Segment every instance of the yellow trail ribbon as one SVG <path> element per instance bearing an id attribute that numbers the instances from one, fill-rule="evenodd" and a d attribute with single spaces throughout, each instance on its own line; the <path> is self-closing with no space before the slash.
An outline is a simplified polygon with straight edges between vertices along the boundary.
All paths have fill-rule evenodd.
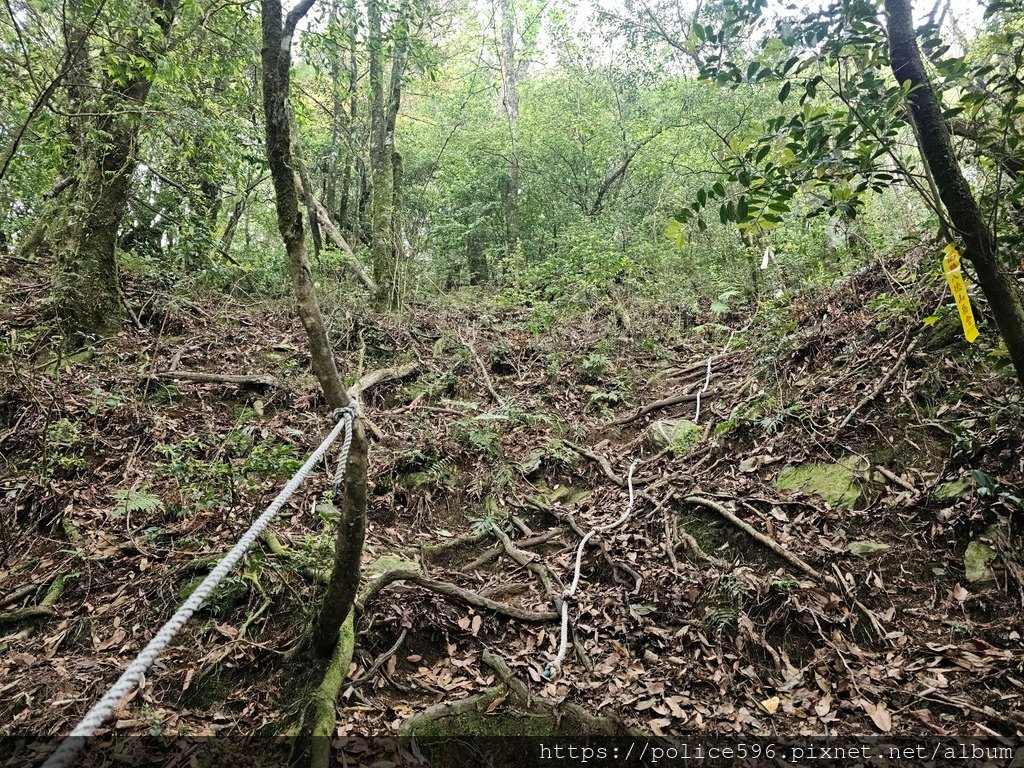
<path id="1" fill-rule="evenodd" d="M 953 243 L 945 246 L 943 263 L 945 275 L 958 309 L 966 340 L 971 343 L 975 341 L 979 334 L 974 318 L 965 282 L 962 275 L 960 260 L 960 255 Z"/>

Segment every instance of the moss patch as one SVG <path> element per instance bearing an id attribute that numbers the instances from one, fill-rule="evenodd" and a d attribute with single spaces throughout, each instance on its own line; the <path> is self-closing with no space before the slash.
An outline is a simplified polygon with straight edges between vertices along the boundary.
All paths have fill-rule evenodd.
<path id="1" fill-rule="evenodd" d="M 948 501 L 956 498 L 969 490 L 969 486 L 966 482 L 959 480 L 940 483 L 935 487 L 932 493 L 932 497 L 936 500 L 943 501 Z"/>
<path id="2" fill-rule="evenodd" d="M 858 482 L 866 468 L 867 462 L 860 457 L 850 457 L 833 464 L 825 463 L 806 463 L 784 468 L 779 474 L 775 485 L 780 489 L 797 491 L 818 496 L 834 506 L 852 509 L 859 498 L 861 493 Z"/>
<path id="3" fill-rule="evenodd" d="M 694 422 L 684 419 L 664 419 L 653 422 L 647 429 L 645 433 L 645 441 L 656 451 L 668 449 L 675 455 L 686 454 L 699 444 L 703 436 L 704 428 Z"/>
<path id="4" fill-rule="evenodd" d="M 383 554 L 365 568 L 364 575 L 367 579 L 374 578 L 383 574 L 388 571 L 396 569 L 406 569 L 419 570 L 419 565 L 414 561 L 408 559 L 396 554 Z"/>
<path id="5" fill-rule="evenodd" d="M 998 527 L 991 526 L 968 544 L 964 557 L 965 573 L 966 580 L 971 583 L 980 583 L 995 580 L 996 576 L 989 564 L 998 556 L 991 542 L 995 541 L 998 535 Z"/>

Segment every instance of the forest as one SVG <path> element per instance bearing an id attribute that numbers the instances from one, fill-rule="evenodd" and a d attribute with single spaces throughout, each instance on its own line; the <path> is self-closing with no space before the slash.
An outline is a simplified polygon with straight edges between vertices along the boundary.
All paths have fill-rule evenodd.
<path id="1" fill-rule="evenodd" d="M 704 764 L 693 744 L 729 749 L 724 765 L 762 765 L 839 765 L 1020 765 L 1024 753 L 1024 4 L 1019 0 L 827 0 L 296 0 L 4 0 L 0 25 L 0 766 L 467 766 Z"/>

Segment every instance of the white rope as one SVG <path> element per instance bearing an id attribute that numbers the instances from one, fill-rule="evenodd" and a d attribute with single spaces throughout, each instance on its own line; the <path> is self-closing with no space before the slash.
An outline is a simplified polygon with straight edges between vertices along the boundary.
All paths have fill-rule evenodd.
<path id="1" fill-rule="evenodd" d="M 631 515 L 634 504 L 633 474 L 638 461 L 634 460 L 629 468 L 627 479 L 629 498 L 627 506 L 623 514 L 619 519 L 612 523 L 592 528 L 583 538 L 578 546 L 575 559 L 574 576 L 570 586 L 563 594 L 561 610 L 561 632 L 559 649 L 555 659 L 545 670 L 544 675 L 547 679 L 553 679 L 559 672 L 568 652 L 568 603 L 575 594 L 581 577 L 582 556 L 587 543 L 595 534 L 613 530 L 623 524 Z"/>
<path id="2" fill-rule="evenodd" d="M 748 329 L 752 321 L 752 319 L 740 330 L 733 329 L 728 339 L 720 351 L 709 356 L 707 363 L 707 369 L 705 381 L 701 390 L 697 392 L 695 416 L 693 421 L 695 424 L 699 422 L 701 411 L 701 398 L 708 388 L 712 372 L 712 361 L 717 357 L 725 354 L 734 337 L 738 333 L 743 333 Z"/>
<path id="3" fill-rule="evenodd" d="M 168 621 L 162 627 L 97 703 L 92 707 L 68 736 L 48 758 L 41 768 L 64 768 L 71 765 L 96 731 L 111 714 L 124 696 L 132 690 L 162 651 L 251 546 L 309 474 L 344 429 L 346 433 L 341 452 L 339 466 L 343 469 L 351 445 L 353 420 L 357 413 L 355 405 L 337 410 L 331 415 L 339 419 L 332 431 L 288 482 L 280 493 Z"/>
<path id="4" fill-rule="evenodd" d="M 699 423 L 699 421 L 701 410 L 701 398 L 703 394 L 708 388 L 711 376 L 712 368 L 712 361 L 715 355 L 708 357 L 707 366 L 706 378 L 702 389 L 697 393 L 696 402 L 696 410 L 694 420 L 695 424 Z M 732 337 L 730 335 L 730 342 Z"/>

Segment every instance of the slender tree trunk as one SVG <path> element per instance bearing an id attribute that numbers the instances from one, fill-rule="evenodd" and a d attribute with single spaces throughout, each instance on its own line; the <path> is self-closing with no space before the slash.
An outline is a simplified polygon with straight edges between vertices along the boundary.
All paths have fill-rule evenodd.
<path id="1" fill-rule="evenodd" d="M 393 200 L 391 191 L 392 173 L 390 166 L 390 153 L 386 144 L 386 109 L 384 100 L 383 37 L 380 0 L 367 0 L 370 103 L 370 212 L 371 256 L 374 280 L 378 287 L 376 299 L 379 306 L 389 306 L 393 292 L 393 245 L 391 239 L 390 210 Z"/>
<path id="2" fill-rule="evenodd" d="M 290 80 L 290 45 L 296 25 L 312 6 L 315 0 L 303 0 L 282 20 L 281 0 L 261 0 L 263 40 L 263 91 L 267 138 L 267 154 L 277 202 L 278 225 L 284 242 L 299 315 L 308 336 L 313 369 L 331 408 L 345 407 L 350 401 L 337 369 L 319 306 L 307 258 L 291 146 L 291 130 L 288 104 Z M 353 606 L 359 582 L 359 568 L 365 532 L 366 503 L 367 443 L 361 421 L 356 419 L 340 508 L 340 518 L 336 535 L 334 564 L 325 596 L 313 629 L 312 646 L 319 657 L 330 657 L 339 630 Z"/>
<path id="3" fill-rule="evenodd" d="M 501 85 L 499 110 L 506 120 L 509 134 L 509 151 L 502 197 L 506 240 L 506 255 L 510 261 L 519 237 L 518 214 L 518 199 L 520 170 L 517 149 L 517 125 L 519 117 L 519 64 L 517 60 L 515 43 L 516 19 L 512 0 L 499 0 L 501 46 L 499 55 L 501 74 Z M 489 271 L 485 259 L 482 272 L 486 275 Z M 482 253 L 479 258 L 485 258 Z"/>
<path id="4" fill-rule="evenodd" d="M 959 165 L 939 101 L 930 84 L 919 49 L 913 23 L 911 0 L 885 0 L 892 68 L 899 83 L 910 82 L 911 90 L 908 97 L 913 118 L 918 130 L 920 150 L 936 183 L 940 197 L 953 225 L 964 242 L 966 256 L 975 266 L 980 287 L 988 301 L 996 322 L 1005 342 L 1020 381 L 1024 384 L 1024 294 L 1008 269 L 1000 263 L 993 234 L 988 227 Z"/>
<path id="5" fill-rule="evenodd" d="M 371 249 L 374 280 L 378 287 L 376 299 L 379 306 L 398 308 L 401 296 L 401 278 L 404 265 L 400 257 L 401 244 L 396 237 L 396 220 L 401 214 L 396 208 L 395 179 L 396 175 L 394 135 L 404 77 L 409 39 L 408 4 L 403 1 L 391 30 L 393 45 L 390 79 L 386 92 L 384 88 L 384 62 L 381 0 L 367 0 L 367 11 L 369 39 L 370 123 Z"/>

